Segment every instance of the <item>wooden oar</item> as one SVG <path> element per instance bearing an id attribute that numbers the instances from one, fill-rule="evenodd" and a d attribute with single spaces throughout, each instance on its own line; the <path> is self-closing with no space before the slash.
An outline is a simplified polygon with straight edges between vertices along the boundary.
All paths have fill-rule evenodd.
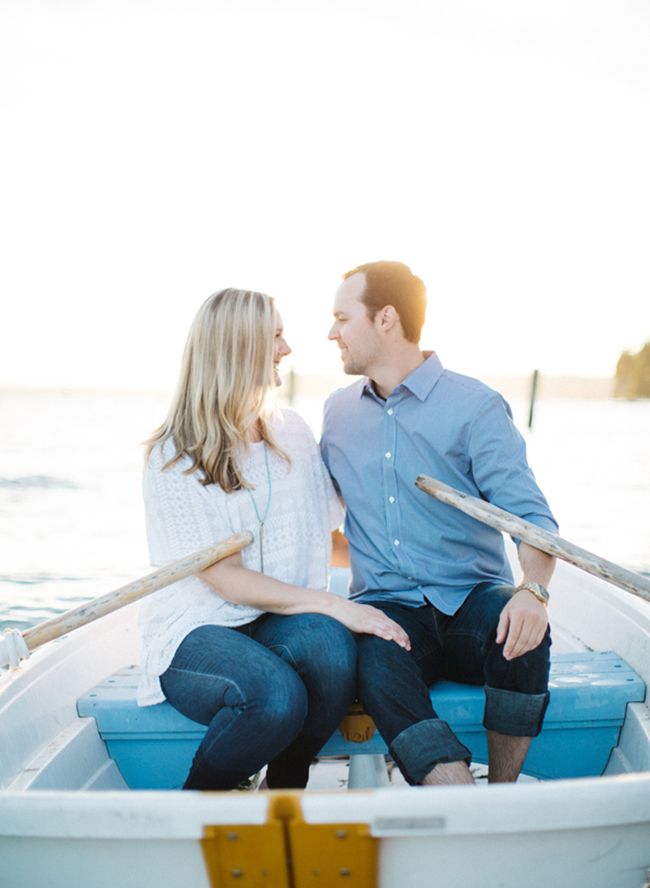
<path id="1" fill-rule="evenodd" d="M 23 637 L 30 651 L 81 626 L 98 619 L 128 604 L 198 572 L 252 544 L 254 536 L 245 530 L 211 547 L 200 551 L 177 561 L 123 587 L 87 602 L 60 615 L 37 625 L 24 632 Z"/>
<path id="2" fill-rule="evenodd" d="M 487 502 L 454 489 L 439 481 L 425 475 L 419 475 L 415 482 L 418 488 L 435 498 L 457 508 L 476 519 L 527 543 L 542 551 L 573 564 L 581 569 L 650 601 L 650 580 L 635 572 L 626 569 L 604 559 Z"/>

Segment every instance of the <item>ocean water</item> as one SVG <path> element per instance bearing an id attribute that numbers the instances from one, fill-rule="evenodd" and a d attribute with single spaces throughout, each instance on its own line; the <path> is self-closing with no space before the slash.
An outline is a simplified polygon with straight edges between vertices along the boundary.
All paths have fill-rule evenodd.
<path id="1" fill-rule="evenodd" d="M 169 396 L 157 393 L 35 392 L 0 392 L 0 630 L 10 625 L 24 629 L 88 599 L 110 591 L 149 572 L 141 497 L 142 439 L 163 420 Z M 623 402 L 611 400 L 544 400 L 537 402 L 533 430 L 527 430 L 527 403 L 512 401 L 515 419 L 527 439 L 531 465 L 560 523 L 562 537 L 624 567 L 650 574 L 650 402 Z M 296 404 L 317 433 L 320 423 L 321 400 L 306 398 Z"/>

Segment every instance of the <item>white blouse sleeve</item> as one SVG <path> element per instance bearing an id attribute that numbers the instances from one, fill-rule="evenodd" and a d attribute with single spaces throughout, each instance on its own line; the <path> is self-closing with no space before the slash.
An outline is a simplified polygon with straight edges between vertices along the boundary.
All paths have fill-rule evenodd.
<path id="1" fill-rule="evenodd" d="M 163 446 L 157 445 L 151 452 L 143 477 L 143 490 L 147 539 L 149 547 L 150 563 L 154 566 L 163 565 L 196 552 L 232 535 L 227 523 L 210 504 L 210 499 L 203 494 L 200 481 L 200 473 L 184 474 L 190 463 L 186 457 L 167 469 L 162 468 L 174 453 L 174 443 L 169 438 Z"/>

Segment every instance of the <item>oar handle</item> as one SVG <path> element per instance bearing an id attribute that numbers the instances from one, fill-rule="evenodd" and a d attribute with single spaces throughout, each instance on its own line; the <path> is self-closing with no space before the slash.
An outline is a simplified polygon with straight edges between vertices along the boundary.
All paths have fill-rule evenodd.
<path id="1" fill-rule="evenodd" d="M 83 604 L 49 620 L 43 622 L 24 632 L 23 636 L 28 648 L 32 650 L 83 625 L 91 622 L 128 604 L 198 572 L 252 544 L 254 538 L 250 532 L 243 531 L 225 540 L 214 546 L 185 557 L 134 582 Z"/>
<path id="2" fill-rule="evenodd" d="M 637 573 L 614 564 L 496 506 L 480 499 L 459 491 L 437 480 L 425 475 L 419 475 L 415 482 L 417 487 L 434 498 L 453 506 L 478 520 L 529 544 L 535 548 L 573 564 L 586 572 L 597 576 L 650 601 L 650 580 Z"/>

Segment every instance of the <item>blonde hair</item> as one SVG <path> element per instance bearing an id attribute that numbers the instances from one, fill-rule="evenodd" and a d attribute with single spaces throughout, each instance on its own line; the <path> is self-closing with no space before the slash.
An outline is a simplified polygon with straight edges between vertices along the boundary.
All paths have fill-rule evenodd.
<path id="1" fill-rule="evenodd" d="M 273 395 L 275 388 L 273 357 L 276 322 L 274 300 L 263 293 L 230 288 L 215 293 L 204 302 L 192 323 L 183 355 L 178 382 L 166 420 L 145 442 L 147 461 L 154 446 L 172 437 L 177 453 L 164 465 L 163 470 L 172 466 L 186 454 L 193 462 L 186 475 L 201 470 L 203 485 L 217 484 L 228 493 L 250 486 L 241 474 L 237 459 L 249 451 L 249 433 L 256 424 L 263 440 L 289 463 L 289 457 L 274 439 L 270 420 L 275 404 Z"/>

